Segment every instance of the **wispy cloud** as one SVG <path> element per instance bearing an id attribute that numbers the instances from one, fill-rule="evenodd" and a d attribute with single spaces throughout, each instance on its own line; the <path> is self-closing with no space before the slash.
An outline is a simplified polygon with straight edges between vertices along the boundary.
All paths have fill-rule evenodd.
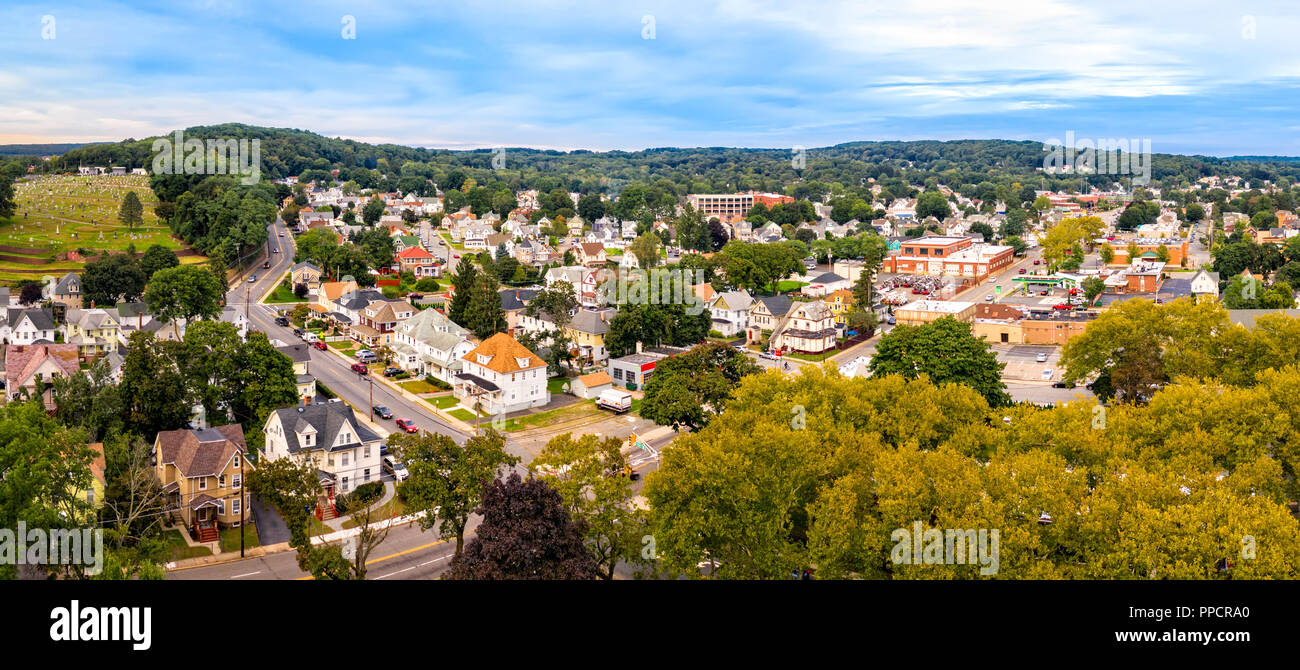
<path id="1" fill-rule="evenodd" d="M 436 5 L 413 2 L 289 2 L 270 10 L 246 1 L 17 4 L 0 9 L 0 142 L 113 140 L 164 132 L 178 127 L 231 121 L 308 129 L 332 136 L 453 148 L 505 145 L 558 148 L 637 149 L 652 146 L 816 146 L 863 139 L 989 137 L 1044 139 L 1071 130 L 1096 136 L 1153 137 L 1157 150 L 1208 153 L 1300 153 L 1300 140 L 1290 119 L 1300 85 L 1300 65 L 1281 54 L 1300 22 L 1284 1 L 1188 12 L 1181 3 L 1062 0 L 859 2 L 738 0 L 637 3 L 548 0 Z M 42 39 L 48 16 L 54 19 L 55 39 Z M 349 20 L 357 39 L 343 39 Z"/>

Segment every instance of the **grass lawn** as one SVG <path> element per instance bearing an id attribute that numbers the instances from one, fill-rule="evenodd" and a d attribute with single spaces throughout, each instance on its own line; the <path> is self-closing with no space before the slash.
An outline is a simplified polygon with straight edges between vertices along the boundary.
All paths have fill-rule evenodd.
<path id="1" fill-rule="evenodd" d="M 516 418 L 510 418 L 506 420 L 505 432 L 512 432 L 575 420 L 585 417 L 599 414 L 601 411 L 595 407 L 594 400 L 587 401 L 548 411 Z"/>
<path id="2" fill-rule="evenodd" d="M 840 352 L 839 350 L 833 350 L 813 355 L 797 353 L 792 352 L 783 354 L 783 357 L 788 357 L 811 362 L 820 362 L 825 360 Z"/>
<path id="3" fill-rule="evenodd" d="M 458 408 L 447 413 L 460 420 L 471 423 L 475 421 L 473 413 L 463 408 Z"/>
<path id="4" fill-rule="evenodd" d="M 238 551 L 240 546 L 240 528 L 227 528 L 220 532 L 222 550 L 226 552 L 234 551 Z M 248 524 L 244 528 L 244 546 L 246 550 L 260 545 L 255 526 Z"/>
<path id="5" fill-rule="evenodd" d="M 315 518 L 314 514 L 308 518 L 310 522 L 309 527 L 310 535 L 313 536 L 335 532 L 336 531 Z"/>
<path id="6" fill-rule="evenodd" d="M 327 342 L 327 346 L 328 346 L 340 352 L 347 352 L 354 348 L 355 343 L 350 340 L 345 341 L 335 342 Z"/>
<path id="7" fill-rule="evenodd" d="M 427 399 L 428 402 L 439 409 L 448 409 L 456 406 L 460 401 L 454 395 L 450 395 L 432 397 Z"/>
<path id="8" fill-rule="evenodd" d="M 418 394 L 423 393 L 433 393 L 438 391 L 438 389 L 424 380 L 420 379 L 400 383 L 399 386 L 407 391 Z"/>
<path id="9" fill-rule="evenodd" d="M 557 394 L 564 393 L 564 385 L 570 381 L 567 377 L 559 377 L 548 380 L 547 385 L 547 390 L 552 394 Z"/>
<path id="10" fill-rule="evenodd" d="M 305 302 L 305 299 L 298 298 L 293 292 L 287 280 L 280 283 L 265 299 L 265 303 L 296 303 Z"/>
<path id="11" fill-rule="evenodd" d="M 794 291 L 808 285 L 808 282 L 803 282 L 787 280 L 777 282 L 775 291 L 782 292 Z"/>
<path id="12" fill-rule="evenodd" d="M 184 559 L 212 555 L 211 550 L 206 547 L 192 547 L 187 544 L 185 539 L 181 534 L 181 530 L 174 529 L 164 532 L 164 538 L 166 539 L 168 547 L 168 561 L 176 561 Z"/>
<path id="13" fill-rule="evenodd" d="M 408 513 L 406 505 L 395 495 L 393 499 L 383 505 L 372 513 L 371 518 L 372 525 L 377 522 L 400 516 L 404 516 Z M 355 526 L 359 525 L 350 518 L 343 522 L 342 527 L 346 529 L 357 527 Z"/>

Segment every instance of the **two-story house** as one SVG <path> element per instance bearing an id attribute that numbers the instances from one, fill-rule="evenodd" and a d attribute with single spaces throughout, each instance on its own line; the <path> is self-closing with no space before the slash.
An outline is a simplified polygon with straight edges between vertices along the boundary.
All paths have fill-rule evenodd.
<path id="1" fill-rule="evenodd" d="M 56 326 L 50 311 L 43 309 L 30 309 L 10 308 L 6 310 L 4 323 L 0 327 L 0 331 L 6 343 L 16 344 L 54 343 Z"/>
<path id="2" fill-rule="evenodd" d="M 848 313 L 852 311 L 855 301 L 852 291 L 845 289 L 839 289 L 825 296 L 822 300 L 830 310 L 834 318 L 835 325 L 842 328 L 846 325 Z"/>
<path id="3" fill-rule="evenodd" d="M 469 331 L 456 324 L 436 309 L 430 308 L 421 311 L 397 326 L 393 332 L 395 363 L 404 370 L 420 375 L 430 375 L 451 385 L 454 374 L 462 369 L 461 357 L 474 348 Z"/>
<path id="4" fill-rule="evenodd" d="M 550 396 L 547 386 L 547 363 L 507 334 L 497 333 L 463 356 L 464 371 L 455 376 L 454 393 L 462 406 L 473 412 L 476 408 L 486 415 L 499 415 L 548 404 Z"/>
<path id="5" fill-rule="evenodd" d="M 69 309 L 78 309 L 82 307 L 82 298 L 83 288 L 81 279 L 77 274 L 67 273 L 56 281 L 49 293 L 45 298 L 63 304 Z"/>
<path id="6" fill-rule="evenodd" d="M 401 272 L 411 272 L 417 277 L 434 277 L 438 275 L 438 265 L 436 257 L 431 253 L 419 246 L 410 246 L 397 253 L 395 257 Z"/>
<path id="7" fill-rule="evenodd" d="M 113 313 L 103 309 L 71 309 L 67 311 L 63 328 L 64 342 L 78 346 L 79 355 L 84 359 L 90 359 L 116 350 L 120 339 L 121 328 Z"/>
<path id="8" fill-rule="evenodd" d="M 749 314 L 754 302 L 749 293 L 743 290 L 731 291 L 716 294 L 709 306 L 712 321 L 711 329 L 719 332 L 725 337 L 729 337 L 745 331 L 749 322 Z"/>
<path id="9" fill-rule="evenodd" d="M 818 354 L 834 348 L 837 342 L 837 332 L 835 328 L 834 315 L 824 302 L 817 301 L 811 302 L 799 302 L 779 329 L 772 335 L 771 346 L 782 351 L 810 354 Z"/>
<path id="10" fill-rule="evenodd" d="M 584 242 L 578 246 L 579 254 L 579 262 L 583 265 L 590 268 L 597 267 L 602 267 L 605 265 L 607 258 L 604 244 L 600 242 Z"/>
<path id="11" fill-rule="evenodd" d="M 320 288 L 322 272 L 320 268 L 309 262 L 302 262 L 293 266 L 290 271 L 290 277 L 291 287 L 295 287 L 300 284 L 306 285 L 310 295 L 315 295 Z"/>
<path id="12" fill-rule="evenodd" d="M 359 420 L 350 406 L 340 400 L 323 403 L 279 409 L 271 414 L 264 427 L 265 443 L 261 457 L 270 460 L 293 458 L 310 463 L 317 469 L 324 492 L 316 509 L 323 519 L 335 516 L 334 501 L 336 495 L 350 492 L 362 484 L 381 480 L 380 452 L 383 439 Z"/>
<path id="13" fill-rule="evenodd" d="M 413 316 L 416 310 L 412 305 L 404 300 L 384 300 L 371 301 L 360 313 L 360 324 L 353 326 L 350 332 L 353 339 L 369 347 L 390 346 L 394 341 L 393 332 L 398 325 Z"/>
<path id="14" fill-rule="evenodd" d="M 219 538 L 219 528 L 240 526 L 246 516 L 246 508 L 251 494 L 245 490 L 244 478 L 251 465 L 246 459 L 247 449 L 242 428 L 237 423 L 213 428 L 194 430 L 186 429 L 158 432 L 154 445 L 155 468 L 167 499 L 167 508 L 179 523 L 189 529 L 196 540 L 203 542 L 216 542 Z"/>
<path id="15" fill-rule="evenodd" d="M 577 349 L 577 357 L 586 365 L 601 364 L 608 359 L 604 338 L 610 329 L 610 322 L 617 313 L 616 309 L 609 308 L 596 310 L 582 309 L 573 314 L 564 332 L 574 343 Z"/>

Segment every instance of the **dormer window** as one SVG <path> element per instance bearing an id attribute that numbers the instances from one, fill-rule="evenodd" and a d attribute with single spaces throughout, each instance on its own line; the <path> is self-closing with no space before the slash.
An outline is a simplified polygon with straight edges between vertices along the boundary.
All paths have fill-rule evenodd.
<path id="1" fill-rule="evenodd" d="M 516 361 L 519 368 L 523 369 L 529 367 L 531 359 L 527 357 L 521 358 L 516 358 Z"/>
<path id="2" fill-rule="evenodd" d="M 486 365 L 492 360 L 492 356 L 481 354 L 476 354 L 477 362 L 481 365 Z"/>

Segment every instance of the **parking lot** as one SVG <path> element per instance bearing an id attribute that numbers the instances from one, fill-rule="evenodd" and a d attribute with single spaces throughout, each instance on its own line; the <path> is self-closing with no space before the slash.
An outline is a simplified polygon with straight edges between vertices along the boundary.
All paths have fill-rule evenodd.
<path id="1" fill-rule="evenodd" d="M 1052 346 L 1024 345 L 1004 345 L 992 347 L 999 361 L 1005 363 L 1003 378 L 1031 381 L 1059 381 L 1061 374 L 1058 365 L 1060 355 L 1059 348 Z M 1041 355 L 1045 360 L 1039 361 Z"/>

